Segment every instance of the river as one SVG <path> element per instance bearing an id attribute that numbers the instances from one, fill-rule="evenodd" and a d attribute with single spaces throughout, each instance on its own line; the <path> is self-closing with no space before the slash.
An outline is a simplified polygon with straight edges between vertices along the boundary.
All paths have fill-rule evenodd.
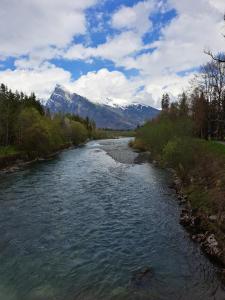
<path id="1" fill-rule="evenodd" d="M 175 195 L 168 187 L 170 177 L 168 173 L 147 163 L 134 164 L 137 154 L 127 147 L 129 139 L 93 141 L 81 148 L 66 150 L 53 160 L 37 163 L 12 173 L 0 173 L 0 300 L 129 300 L 190 300 L 225 299 L 225 295 L 217 278 L 217 269 L 204 256 L 197 245 L 189 239 L 188 234 L 179 224 L 179 208 Z M 147 267 L 151 268 L 151 274 L 144 285 L 138 285 L 131 281 L 136 271 Z"/>

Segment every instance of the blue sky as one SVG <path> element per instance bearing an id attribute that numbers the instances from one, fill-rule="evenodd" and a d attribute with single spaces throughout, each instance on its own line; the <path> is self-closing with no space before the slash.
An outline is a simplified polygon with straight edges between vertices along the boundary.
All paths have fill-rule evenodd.
<path id="1" fill-rule="evenodd" d="M 162 93 L 167 92 L 174 98 L 185 89 L 193 75 L 197 72 L 200 65 L 206 62 L 208 58 L 202 51 L 206 48 L 216 52 L 224 50 L 224 40 L 221 33 L 224 32 L 223 15 L 225 8 L 225 0 L 85 0 L 12 0 L 8 1 L 2 0 L 0 4 L 0 81 L 6 83 L 13 89 L 23 90 L 28 93 L 34 91 L 41 99 L 46 100 L 56 84 L 60 84 L 72 92 L 76 92 L 97 102 L 124 104 L 139 102 L 159 107 Z"/>

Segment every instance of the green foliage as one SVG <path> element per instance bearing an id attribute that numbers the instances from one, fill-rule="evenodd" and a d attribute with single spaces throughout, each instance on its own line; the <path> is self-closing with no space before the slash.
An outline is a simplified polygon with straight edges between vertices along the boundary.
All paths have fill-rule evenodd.
<path id="1" fill-rule="evenodd" d="M 180 118 L 175 121 L 172 120 L 163 114 L 157 119 L 147 123 L 137 131 L 137 138 L 142 139 L 150 149 L 153 155 L 161 155 L 164 148 L 171 139 L 180 137 L 187 136 L 187 137 L 192 135 L 193 127 L 192 121 L 186 117 Z"/>
<path id="2" fill-rule="evenodd" d="M 7 146 L 5 147 L 0 147 L 0 157 L 4 157 L 11 156 L 18 154 L 18 151 L 15 147 L 11 146 Z"/>
<path id="3" fill-rule="evenodd" d="M 14 93 L 10 90 L 2 83 L 0 86 L 0 145 L 9 146 L 7 145 L 16 144 L 17 134 L 16 122 L 19 114 L 23 109 L 28 108 L 34 108 L 38 111 L 40 115 L 44 115 L 44 110 L 42 106 L 33 93 L 29 96 L 25 95 L 26 94 L 16 92 Z"/>
<path id="4" fill-rule="evenodd" d="M 46 117 L 41 115 L 34 107 L 28 107 L 22 110 L 18 118 L 17 127 L 18 125 L 18 136 L 19 148 L 25 152 L 32 156 L 46 155 L 52 151 L 56 150 L 63 142 L 63 138 L 58 125 L 57 122 Z"/>
<path id="5" fill-rule="evenodd" d="M 204 190 L 201 186 L 196 185 L 194 186 L 190 186 L 189 189 L 188 193 L 189 195 L 189 200 L 193 209 L 199 209 L 207 213 L 209 213 L 213 211 L 214 209 L 214 207 L 211 199 L 210 199 L 208 191 Z"/>
<path id="6" fill-rule="evenodd" d="M 203 142 L 203 144 L 207 150 L 213 154 L 214 155 L 218 157 L 220 157 L 224 159 L 225 159 L 225 143 L 223 144 L 218 142 L 212 141 L 205 142 L 207 141 Z"/>
<path id="7" fill-rule="evenodd" d="M 88 137 L 91 138 L 95 134 L 96 128 L 95 122 L 92 120 L 90 120 L 87 116 L 85 119 L 77 115 L 66 114 L 66 116 L 65 117 L 71 121 L 75 121 L 80 123 L 83 124 L 86 129 L 88 133 Z"/>
<path id="8" fill-rule="evenodd" d="M 76 145 L 83 143 L 87 140 L 88 136 L 88 131 L 83 124 L 80 123 L 76 121 L 71 121 L 70 125 L 71 127 L 71 135 L 70 137 L 73 144 Z"/>
<path id="9" fill-rule="evenodd" d="M 198 159 L 199 149 L 198 145 L 197 145 L 195 140 L 191 138 L 174 138 L 167 143 L 163 149 L 162 155 L 162 159 L 165 164 L 175 169 L 176 169 L 178 175 L 183 181 L 186 180 L 191 170 L 195 164 Z"/>
<path id="10" fill-rule="evenodd" d="M 188 105 L 188 100 L 187 95 L 183 92 L 179 97 L 179 115 L 182 117 L 187 117 L 188 115 L 189 108 Z"/>

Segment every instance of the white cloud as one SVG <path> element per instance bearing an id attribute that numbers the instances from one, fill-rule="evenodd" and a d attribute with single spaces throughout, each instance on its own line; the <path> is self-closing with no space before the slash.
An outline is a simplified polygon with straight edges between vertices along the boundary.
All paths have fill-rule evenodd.
<path id="1" fill-rule="evenodd" d="M 94 57 L 98 57 L 103 59 L 107 59 L 112 61 L 116 64 L 120 64 L 121 60 L 128 55 L 130 55 L 146 47 L 143 45 L 142 41 L 139 36 L 135 33 L 131 31 L 127 31 L 113 37 L 107 39 L 106 43 L 100 45 L 94 48 L 89 47 L 85 48 L 84 46 L 80 44 L 72 46 L 65 54 L 64 57 L 68 59 L 81 59 L 85 60 Z"/>
<path id="2" fill-rule="evenodd" d="M 224 9 L 225 9 L 224 6 L 224 1 L 222 0 L 209 0 L 211 6 L 213 6 L 218 10 L 222 12 L 225 12 Z"/>
<path id="3" fill-rule="evenodd" d="M 170 94 L 173 98 L 180 94 L 184 90 L 188 88 L 190 81 L 193 77 L 193 75 L 192 74 L 186 75 L 182 77 L 179 76 L 174 74 L 168 74 L 170 75 L 165 75 L 155 76 L 153 79 L 152 77 L 146 78 L 145 83 L 145 88 L 147 93 L 153 95 L 154 97 L 154 102 L 153 104 L 158 107 L 160 107 L 161 98 L 162 94 L 166 92 Z"/>
<path id="4" fill-rule="evenodd" d="M 149 18 L 150 14 L 154 11 L 155 5 L 156 4 L 155 0 L 146 0 L 148 1 L 138 2 L 137 4 L 132 7 L 122 6 L 112 17 L 112 26 L 117 29 L 125 29 L 132 30 L 138 33 L 142 34 L 150 30 L 152 26 L 152 24 Z"/>
<path id="5" fill-rule="evenodd" d="M 115 29 L 121 29 L 122 32 L 114 36 L 108 36 L 106 42 L 95 47 L 85 47 L 81 44 L 71 46 L 65 54 L 64 57 L 68 59 L 82 59 L 86 60 L 92 57 L 96 57 L 113 61 L 117 65 L 123 65 L 122 61 L 126 57 L 134 54 L 141 50 L 149 48 L 149 46 L 144 44 L 142 40 L 142 35 L 148 31 L 151 30 L 152 24 L 150 19 L 150 15 L 154 12 L 156 8 L 161 9 L 161 2 L 157 2 L 154 0 L 147 0 L 145 1 L 140 1 L 135 5 L 131 7 L 123 6 L 112 15 L 111 24 Z"/>
<path id="6" fill-rule="evenodd" d="M 70 86 L 70 89 L 82 95 L 99 103 L 106 103 L 107 99 L 111 99 L 115 103 L 126 104 L 135 101 L 137 96 L 136 94 L 139 87 L 141 83 L 138 78 L 134 79 L 128 80 L 124 74 L 118 71 L 113 71 L 111 72 L 104 68 L 96 72 L 90 72 L 86 75 L 82 76 Z"/>
<path id="7" fill-rule="evenodd" d="M 32 69 L 39 68 L 44 63 L 53 58 L 60 58 L 60 57 L 63 52 L 62 50 L 56 48 L 50 47 L 45 47 L 47 48 L 37 49 L 33 50 L 28 57 L 23 58 L 19 58 L 15 60 L 15 67 L 21 69 Z"/>
<path id="8" fill-rule="evenodd" d="M 161 39 L 149 45 L 144 45 L 140 32 L 144 33 L 151 24 L 148 18 L 151 10 L 153 9 L 153 1 L 146 1 L 140 2 L 132 7 L 123 7 L 114 14 L 112 18 L 113 27 L 130 29 L 106 40 L 106 43 L 100 45 L 94 48 L 77 45 L 72 46 L 64 56 L 69 59 L 87 59 L 96 57 L 113 61 L 116 66 L 121 66 L 128 69 L 135 68 L 141 71 L 143 75 L 151 77 L 168 74 L 174 74 L 178 72 L 197 67 L 208 59 L 203 50 L 209 48 L 215 52 L 223 50 L 224 43 L 224 39 L 221 33 L 223 24 L 223 11 L 219 10 L 223 6 L 225 11 L 225 3 L 220 0 L 213 1 L 211 0 L 200 0 L 196 2 L 195 0 L 169 0 L 170 8 L 175 8 L 178 14 L 169 25 L 161 29 Z M 154 52 L 134 56 L 139 50 L 156 48 Z M 141 11 L 143 16 L 136 17 Z M 161 3 L 158 3 L 158 9 L 161 9 Z"/>
<path id="9" fill-rule="evenodd" d="M 138 76 L 130 79 L 126 78 L 123 73 L 116 71 L 111 72 L 106 69 L 102 69 L 97 72 L 90 72 L 86 75 L 81 76 L 78 80 L 70 84 L 67 88 L 98 103 L 106 103 L 109 98 L 111 103 L 124 104 L 128 104 L 134 102 L 146 104 L 160 108 L 160 105 L 162 93 L 167 92 L 173 95 L 177 95 L 182 92 L 183 88 L 187 87 L 192 75 L 180 77 L 176 75 L 167 75 L 155 77 L 154 78 L 148 77 L 143 78 Z"/>
<path id="10" fill-rule="evenodd" d="M 182 89 L 188 82 L 190 76 L 180 78 L 179 76 L 160 76 L 153 79 L 151 78 L 134 77 L 128 80 L 123 73 L 118 71 L 110 71 L 104 68 L 96 72 L 90 72 L 85 75 L 82 75 L 78 80 L 73 81 L 70 73 L 60 68 L 58 68 L 48 63 L 44 63 L 41 67 L 34 69 L 26 69 L 8 70 L 0 71 L 0 81 L 6 84 L 14 90 L 22 90 L 27 93 L 35 92 L 40 99 L 44 100 L 48 99 L 56 84 L 60 84 L 66 87 L 71 92 L 75 92 L 92 100 L 99 103 L 108 103 L 121 104 L 125 105 L 134 102 L 147 104 L 160 108 L 160 100 L 162 93 L 166 91 L 172 94 L 179 94 Z"/>
<path id="11" fill-rule="evenodd" d="M 74 35 L 79 34 L 84 34 L 86 30 L 85 9 L 95 4 L 98 0 L 84 0 L 80 1 L 68 0 L 14 0 L 1 0 L 0 5 L 0 50 L 1 56 L 16 56 L 26 54 L 31 52 L 36 48 L 41 49 L 49 46 L 64 47 L 71 42 Z"/>
<path id="12" fill-rule="evenodd" d="M 224 49 L 224 39 L 221 33 L 223 24 L 223 16 L 222 12 L 217 10 L 211 6 L 209 1 L 203 0 L 199 0 L 198 2 L 190 0 L 186 1 L 175 0 L 171 0 L 172 4 L 177 10 L 179 14 L 169 25 L 162 29 L 162 36 L 160 40 L 152 44 L 152 47 L 156 47 L 156 50 L 152 53 L 146 53 L 135 58 L 127 58 L 123 61 L 125 68 L 137 68 L 145 74 L 153 76 L 157 76 L 160 74 L 173 74 L 177 72 L 196 67 L 208 60 L 208 57 L 203 52 L 204 49 L 211 48 L 211 50 L 216 52 Z"/>
<path id="13" fill-rule="evenodd" d="M 41 67 L 34 69 L 19 69 L 13 70 L 7 69 L 9 70 L 0 71 L 0 82 L 7 84 L 11 89 L 16 90 L 22 91 L 28 93 L 35 92 L 37 96 L 41 99 L 47 99 L 50 95 L 50 93 L 54 88 L 57 83 L 60 83 L 64 85 L 68 85 L 71 81 L 71 76 L 70 72 L 61 69 L 47 63 Z"/>

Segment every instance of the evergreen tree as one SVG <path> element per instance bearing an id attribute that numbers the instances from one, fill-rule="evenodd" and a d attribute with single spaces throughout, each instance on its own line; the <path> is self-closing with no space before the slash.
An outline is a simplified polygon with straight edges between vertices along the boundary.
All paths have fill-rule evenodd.
<path id="1" fill-rule="evenodd" d="M 167 94 L 163 94 L 161 102 L 161 107 L 163 111 L 168 111 L 170 103 L 170 98 L 168 94 L 166 93 Z"/>
<path id="2" fill-rule="evenodd" d="M 185 92 L 183 92 L 179 97 L 179 113 L 181 117 L 185 117 L 188 116 L 189 107 L 188 106 L 188 100 L 187 96 Z"/>

